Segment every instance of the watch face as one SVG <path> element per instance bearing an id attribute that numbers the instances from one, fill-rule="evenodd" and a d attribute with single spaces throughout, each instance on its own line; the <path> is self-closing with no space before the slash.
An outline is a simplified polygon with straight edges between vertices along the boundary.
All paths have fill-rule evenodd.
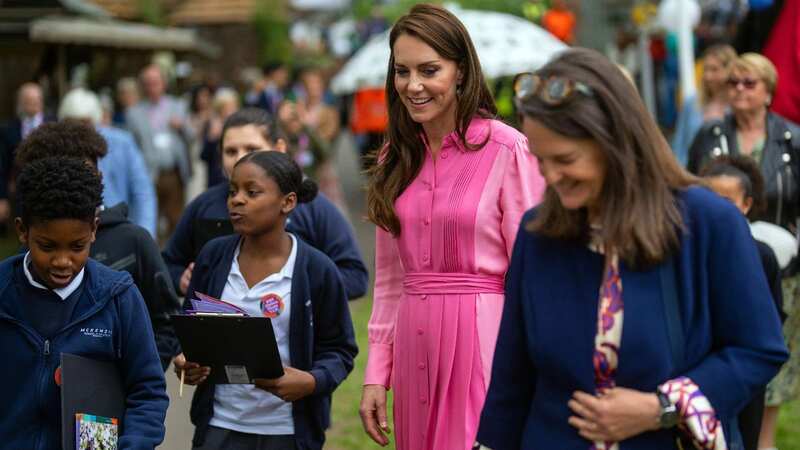
<path id="1" fill-rule="evenodd" d="M 662 428 L 671 428 L 677 425 L 679 421 L 679 415 L 677 410 L 674 405 L 670 405 L 670 407 L 663 409 L 661 414 L 660 421 Z"/>

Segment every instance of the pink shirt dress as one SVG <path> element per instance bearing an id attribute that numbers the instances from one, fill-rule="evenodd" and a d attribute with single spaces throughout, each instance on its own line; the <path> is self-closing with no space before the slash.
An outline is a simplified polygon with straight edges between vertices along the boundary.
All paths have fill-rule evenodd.
<path id="1" fill-rule="evenodd" d="M 455 132 L 444 138 L 438 159 L 434 161 L 429 150 L 419 174 L 398 198 L 395 205 L 401 224 L 401 235 L 396 238 L 378 227 L 376 234 L 376 275 L 372 315 L 368 325 L 369 347 L 365 384 L 378 384 L 394 390 L 394 425 L 397 450 L 466 450 L 472 447 L 489 382 L 492 361 L 504 300 L 504 277 L 522 214 L 541 200 L 545 185 L 525 137 L 515 129 L 495 120 L 474 118 L 468 129 L 467 142 L 480 143 L 489 135 L 487 144 L 477 152 L 463 148 Z"/>

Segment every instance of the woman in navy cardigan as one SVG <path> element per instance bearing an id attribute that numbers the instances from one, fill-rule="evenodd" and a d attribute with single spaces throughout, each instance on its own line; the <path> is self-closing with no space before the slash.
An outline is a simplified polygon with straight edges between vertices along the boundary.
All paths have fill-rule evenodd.
<path id="1" fill-rule="evenodd" d="M 695 448 L 722 450 L 740 448 L 741 440 L 735 419 L 738 412 L 774 375 L 787 356 L 774 306 L 746 221 L 731 203 L 696 185 L 699 181 L 681 169 L 633 86 L 617 67 L 595 51 L 580 49 L 567 51 L 534 74 L 520 74 L 515 83 L 516 104 L 523 116 L 523 128 L 549 187 L 542 204 L 523 218 L 507 276 L 505 305 L 494 360 L 492 376 L 476 445 L 497 450 L 524 449 L 656 449 Z"/>

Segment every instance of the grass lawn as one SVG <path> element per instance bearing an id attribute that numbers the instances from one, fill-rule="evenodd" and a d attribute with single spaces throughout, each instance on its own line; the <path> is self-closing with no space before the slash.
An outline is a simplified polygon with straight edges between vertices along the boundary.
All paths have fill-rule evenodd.
<path id="1" fill-rule="evenodd" d="M 325 448 L 332 450 L 348 450 L 377 449 L 382 448 L 371 441 L 363 431 L 358 411 L 367 349 L 367 336 L 366 327 L 370 314 L 371 302 L 368 298 L 351 303 L 351 311 L 357 336 L 359 347 L 361 351 L 357 359 L 355 368 L 348 379 L 337 389 L 333 397 L 332 428 L 327 435 L 328 439 Z M 800 450 L 800 401 L 796 401 L 781 409 L 780 421 L 778 433 L 778 449 L 783 450 Z M 389 410 L 391 416 L 391 406 Z"/>
<path id="2" fill-rule="evenodd" d="M 780 450 L 800 450 L 800 400 L 796 400 L 781 409 L 779 420 L 779 426 L 777 436 L 777 445 Z"/>

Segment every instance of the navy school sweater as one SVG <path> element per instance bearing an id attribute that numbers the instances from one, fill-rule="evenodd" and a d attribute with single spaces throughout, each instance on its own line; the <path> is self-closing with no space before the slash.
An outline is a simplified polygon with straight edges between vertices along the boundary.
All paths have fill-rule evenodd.
<path id="1" fill-rule="evenodd" d="M 361 297 L 366 293 L 368 285 L 368 274 L 350 225 L 340 211 L 322 194 L 318 194 L 312 202 L 298 204 L 289 216 L 286 227 L 287 230 L 326 255 L 334 262 L 340 273 L 348 299 L 355 299 Z M 181 276 L 186 267 L 196 259 L 205 242 L 198 242 L 198 229 L 203 221 L 215 220 L 229 227 L 229 219 L 227 205 L 228 183 L 222 183 L 208 189 L 189 204 L 183 214 L 163 253 L 164 259 L 169 269 L 176 291 L 178 291 Z"/>
<path id="2" fill-rule="evenodd" d="M 291 287 L 291 316 L 289 330 L 290 366 L 312 373 L 316 382 L 315 393 L 292 404 L 297 450 L 317 450 L 322 448 L 330 421 L 331 396 L 336 387 L 345 379 L 352 369 L 358 350 L 343 283 L 339 272 L 329 258 L 298 238 L 298 246 Z M 223 292 L 231 267 L 234 253 L 240 238 L 237 234 L 215 239 L 206 244 L 196 259 L 194 271 L 188 292 L 198 291 L 219 298 Z M 194 446 L 201 446 L 205 440 L 209 422 L 213 416 L 214 384 L 205 381 L 195 391 L 190 411 L 191 421 L 196 427 L 193 442 Z M 186 300 L 184 307 L 191 307 Z"/>
<path id="3" fill-rule="evenodd" d="M 127 409 L 123 419 L 124 429 L 118 443 L 119 449 L 151 450 L 163 440 L 165 419 L 168 402 L 165 382 L 146 308 L 142 298 L 128 274 L 112 270 L 91 259 L 87 261 L 82 290 L 69 320 L 50 338 L 43 338 L 23 316 L 20 296 L 15 276 L 23 261 L 24 255 L 16 255 L 0 263 L 0 349 L 6 369 L 0 372 L 0 404 L 4 408 L 5 420 L 0 420 L 0 438 L 3 448 L 42 450 L 61 447 L 61 415 L 60 388 L 56 385 L 54 377 L 62 351 L 98 360 L 117 362 L 127 395 Z"/>

